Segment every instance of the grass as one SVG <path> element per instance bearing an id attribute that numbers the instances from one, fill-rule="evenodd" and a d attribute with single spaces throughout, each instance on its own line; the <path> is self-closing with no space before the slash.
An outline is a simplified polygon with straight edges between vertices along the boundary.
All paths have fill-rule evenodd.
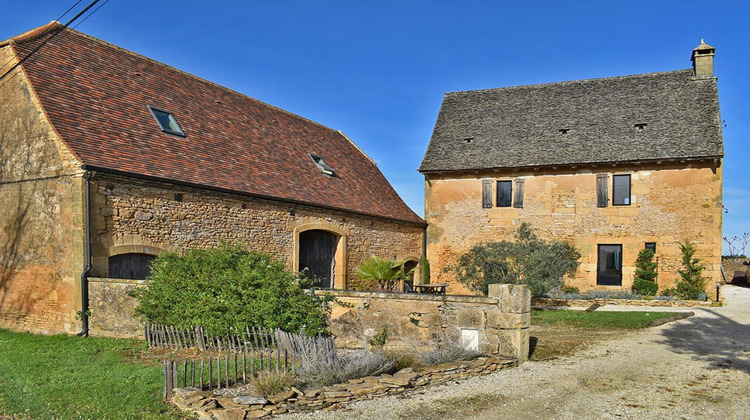
<path id="1" fill-rule="evenodd" d="M 676 313 L 664 312 L 591 312 L 568 310 L 532 310 L 531 317 L 532 325 L 559 324 L 563 324 L 574 327 L 583 328 L 639 329 L 648 327 L 653 320 L 672 316 Z"/>
<path id="2" fill-rule="evenodd" d="M 184 417 L 161 400 L 163 381 L 160 366 L 140 356 L 145 350 L 145 343 L 133 340 L 97 338 L 83 338 L 62 335 L 46 336 L 12 332 L 0 329 L 0 419 L 4 416 L 19 419 L 54 418 L 113 419 L 179 419 Z"/>
<path id="3" fill-rule="evenodd" d="M 569 310 L 532 310 L 531 317 L 531 346 L 530 360 L 538 361 L 549 360 L 570 355 L 594 343 L 620 337 L 626 332 L 647 327 L 654 320 L 676 315 L 675 313 L 659 312 L 589 312 Z"/>

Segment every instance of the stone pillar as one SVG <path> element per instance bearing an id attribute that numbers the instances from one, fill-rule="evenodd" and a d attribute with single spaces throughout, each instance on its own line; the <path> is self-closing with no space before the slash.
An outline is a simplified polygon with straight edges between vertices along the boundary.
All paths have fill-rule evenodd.
<path id="1" fill-rule="evenodd" d="M 499 346 L 498 353 L 505 356 L 515 357 L 521 363 L 528 360 L 529 350 L 530 307 L 531 295 L 528 286 L 515 284 L 490 284 L 488 296 L 497 298 L 499 311 L 488 313 L 487 322 L 488 334 L 492 331 L 497 333 Z"/>

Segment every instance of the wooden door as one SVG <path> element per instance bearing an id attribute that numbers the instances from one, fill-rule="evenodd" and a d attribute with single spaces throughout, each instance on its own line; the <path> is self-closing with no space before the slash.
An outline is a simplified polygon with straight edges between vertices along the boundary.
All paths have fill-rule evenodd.
<path id="1" fill-rule="evenodd" d="M 333 285 L 334 262 L 336 247 L 338 240 L 337 235 L 326 231 L 318 230 L 310 230 L 299 233 L 299 267 L 300 271 L 307 269 L 306 274 L 309 278 L 314 278 L 320 280 L 313 286 L 324 288 L 331 288 Z"/>

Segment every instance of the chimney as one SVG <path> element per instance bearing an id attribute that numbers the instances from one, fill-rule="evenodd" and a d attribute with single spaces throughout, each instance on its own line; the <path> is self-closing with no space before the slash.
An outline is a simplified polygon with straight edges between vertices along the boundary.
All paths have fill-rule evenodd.
<path id="1" fill-rule="evenodd" d="M 691 60 L 693 62 L 694 74 L 696 79 L 705 79 L 714 77 L 713 63 L 715 48 L 705 43 L 702 38 L 700 45 L 693 50 Z"/>

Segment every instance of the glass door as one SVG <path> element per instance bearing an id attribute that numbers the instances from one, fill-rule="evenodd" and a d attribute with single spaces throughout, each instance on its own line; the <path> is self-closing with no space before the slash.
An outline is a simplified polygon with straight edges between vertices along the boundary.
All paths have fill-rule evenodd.
<path id="1" fill-rule="evenodd" d="M 622 245 L 598 245 L 597 281 L 597 285 L 622 286 Z"/>

